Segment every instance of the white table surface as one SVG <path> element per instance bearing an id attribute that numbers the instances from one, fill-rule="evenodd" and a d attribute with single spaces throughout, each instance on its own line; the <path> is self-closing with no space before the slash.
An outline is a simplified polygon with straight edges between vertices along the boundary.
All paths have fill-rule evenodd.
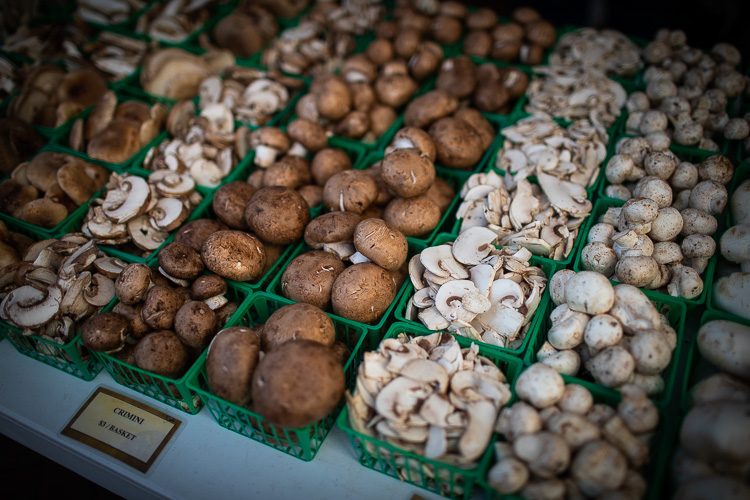
<path id="1" fill-rule="evenodd" d="M 444 498 L 420 488 L 361 466 L 347 435 L 335 426 L 312 462 L 305 462 L 220 427 L 205 406 L 197 415 L 188 415 L 118 384 L 103 369 L 93 381 L 87 382 L 20 354 L 7 339 L 0 342 L 0 432 L 8 437 L 70 469 L 116 494 L 129 499 L 165 498 L 182 499 L 229 499 L 236 498 L 328 500 L 342 498 L 408 500 L 417 495 L 427 500 Z M 101 386 L 142 402 L 183 421 L 178 432 L 148 472 L 144 474 L 75 440 L 62 436 L 60 432 L 95 390 Z"/>

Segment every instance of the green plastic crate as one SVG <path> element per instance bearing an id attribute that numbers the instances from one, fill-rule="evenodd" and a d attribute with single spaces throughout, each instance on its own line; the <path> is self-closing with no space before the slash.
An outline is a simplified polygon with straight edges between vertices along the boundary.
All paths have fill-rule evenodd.
<path id="1" fill-rule="evenodd" d="M 645 498 L 649 500 L 656 500 L 663 498 L 662 494 L 665 476 L 669 473 L 672 446 L 675 430 L 666 412 L 659 408 L 659 424 L 654 434 L 649 439 L 650 460 L 640 471 L 649 486 Z M 604 404 L 616 408 L 621 399 L 620 394 L 602 390 L 602 387 L 586 381 L 582 381 L 568 376 L 563 376 L 566 385 L 577 384 L 586 388 L 593 396 L 594 404 Z M 479 485 L 484 489 L 486 498 L 492 500 L 519 500 L 523 497 L 516 495 L 503 495 L 489 485 L 486 479 L 487 474 L 495 462 L 493 456 Z"/>
<path id="2" fill-rule="evenodd" d="M 348 408 L 343 408 L 336 425 L 348 435 L 353 447 L 355 455 L 361 465 L 368 468 L 448 498 L 458 498 L 467 499 L 472 498 L 474 493 L 485 473 L 492 457 L 493 449 L 491 442 L 476 465 L 471 468 L 464 468 L 424 457 L 386 442 L 363 434 L 353 429 L 349 423 Z M 479 354 L 488 358 L 501 369 L 512 386 L 522 369 L 522 364 L 519 359 L 503 353 L 485 350 L 480 343 Z M 395 338 L 402 332 L 414 337 L 435 333 L 424 331 L 412 324 L 394 323 L 384 338 Z M 462 348 L 469 347 L 473 342 L 460 336 L 455 336 Z M 513 402 L 513 396 L 508 404 Z M 408 463 L 408 467 L 403 466 Z"/>
<path id="3" fill-rule="evenodd" d="M 675 397 L 674 388 L 683 340 L 686 315 L 686 307 L 683 301 L 668 295 L 655 293 L 647 290 L 642 290 L 660 313 L 665 315 L 670 325 L 675 330 L 677 338 L 676 346 L 672 353 L 670 364 L 662 374 L 664 381 L 664 389 L 662 393 L 650 397 L 661 410 L 666 408 Z M 533 338 L 526 353 L 525 361 L 528 366 L 537 362 L 537 352 L 547 339 L 547 334 L 551 326 L 550 315 L 556 306 L 550 299 L 547 309 Z M 616 389 L 610 388 L 593 383 L 589 378 L 583 378 L 583 374 L 582 376 L 568 377 L 572 380 L 589 382 L 599 387 L 601 391 L 610 393 L 614 395 L 620 393 Z"/>
<path id="4" fill-rule="evenodd" d="M 208 383 L 205 363 L 207 352 L 204 352 L 190 371 L 187 382 L 188 388 L 197 393 L 216 421 L 220 426 L 299 459 L 309 461 L 314 458 L 334 424 L 337 416 L 344 404 L 343 398 L 334 410 L 324 418 L 301 428 L 287 429 L 275 426 L 263 417 L 247 408 L 232 403 L 213 394 Z M 266 321 L 274 311 L 293 302 L 260 291 L 243 304 L 226 327 L 237 326 L 256 326 Z M 362 356 L 360 352 L 365 335 L 364 329 L 353 322 L 331 315 L 336 329 L 336 338 L 347 346 L 351 353 L 343 368 L 346 379 L 346 388 L 353 388 Z"/>
<path id="5" fill-rule="evenodd" d="M 95 357 L 83 346 L 79 342 L 81 335 L 80 331 L 70 342 L 62 344 L 34 335 L 25 336 L 21 330 L 4 322 L 0 322 L 0 332 L 8 339 L 18 352 L 66 373 L 87 381 L 93 380 L 103 367 Z"/>
<path id="6" fill-rule="evenodd" d="M 125 362 L 110 354 L 92 351 L 93 356 L 100 362 L 115 382 L 148 397 L 171 407 L 189 414 L 197 414 L 202 407 L 200 398 L 197 393 L 189 388 L 186 383 L 190 372 L 201 353 L 196 353 L 191 361 L 191 367 L 179 378 L 166 377 L 152 373 Z M 229 281 L 226 296 L 230 301 L 239 302 L 240 306 L 233 316 L 230 321 L 238 315 L 244 304 L 250 300 L 251 296 L 248 292 L 235 286 Z M 116 298 L 104 310 L 109 312 L 118 302 Z"/>
<path id="7" fill-rule="evenodd" d="M 471 174 L 463 171 L 436 166 L 436 176 L 449 183 L 453 188 L 456 194 L 453 200 L 441 217 L 440 221 L 433 231 L 421 238 L 415 237 L 409 237 L 409 240 L 428 246 L 433 239 L 441 232 L 449 232 L 453 225 L 455 218 L 455 212 L 460 201 L 458 195 L 462 187 Z M 353 167 L 362 170 L 366 169 L 383 159 L 385 155 L 383 150 L 372 151 L 362 158 L 361 162 Z"/>
<path id="8" fill-rule="evenodd" d="M 584 270 L 582 259 L 582 252 L 588 238 L 589 232 L 593 225 L 597 224 L 601 216 L 605 214 L 608 208 L 613 207 L 620 207 L 624 205 L 625 201 L 600 198 L 595 204 L 591 215 L 588 219 L 581 231 L 579 238 L 582 242 L 574 263 L 573 269 L 577 272 Z M 685 304 L 689 313 L 697 307 L 705 304 L 710 285 L 713 281 L 714 271 L 718 255 L 718 241 L 717 244 L 717 252 L 710 258 L 706 269 L 701 276 L 704 283 L 703 290 L 699 296 L 693 299 L 687 299 L 680 297 L 672 297 L 674 299 Z M 670 297 L 666 291 L 641 289 L 658 296 Z M 713 236 L 715 240 L 719 237 L 718 232 Z M 615 285 L 615 281 L 609 280 Z"/>
<path id="9" fill-rule="evenodd" d="M 399 302 L 401 296 L 408 283 L 409 280 L 408 275 L 403 285 L 397 290 L 393 301 L 384 313 L 380 320 L 374 324 L 370 324 L 352 321 L 334 314 L 330 311 L 325 311 L 334 319 L 351 322 L 356 325 L 362 327 L 367 332 L 365 348 L 370 349 L 374 349 L 382 339 L 389 326 L 393 321 L 394 311 Z M 302 241 L 292 252 L 285 263 L 283 269 L 280 269 L 268 286 L 266 291 L 274 296 L 288 300 L 283 293 L 281 283 L 284 272 L 289 264 L 298 256 L 311 250 L 313 250 Z M 425 247 L 423 244 L 407 239 L 409 247 L 407 262 L 414 255 L 421 252 Z"/>
<path id="10" fill-rule="evenodd" d="M 545 286 L 540 302 L 532 319 L 522 344 L 515 349 L 505 348 L 482 342 L 477 342 L 482 348 L 488 351 L 494 351 L 524 359 L 530 340 L 543 322 L 546 315 L 549 301 L 549 289 Z M 395 313 L 396 321 L 411 325 L 425 333 L 435 333 L 428 329 L 419 321 L 407 317 L 406 313 L 408 305 L 415 293 L 414 285 L 408 280 L 406 286 L 399 300 Z M 548 281 L 557 270 L 552 261 L 533 256 L 530 260 L 531 265 L 541 268 L 547 276 Z M 455 240 L 455 236 L 448 234 L 439 234 L 431 246 L 437 246 Z"/>

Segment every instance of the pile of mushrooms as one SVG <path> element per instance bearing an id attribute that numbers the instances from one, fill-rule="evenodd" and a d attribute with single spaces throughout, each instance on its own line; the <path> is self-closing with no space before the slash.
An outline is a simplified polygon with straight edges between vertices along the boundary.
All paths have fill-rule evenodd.
<path id="1" fill-rule="evenodd" d="M 109 174 L 107 170 L 98 165 L 86 162 L 72 155 L 50 151 L 43 151 L 27 162 L 20 163 L 13 171 L 10 177 L 0 183 L 0 210 L 16 218 L 34 225 L 49 229 L 56 227 L 80 206 L 84 204 L 105 185 Z"/>
<path id="2" fill-rule="evenodd" d="M 464 21 L 466 26 L 469 31 L 463 41 L 462 50 L 465 55 L 483 58 L 488 58 L 508 62 L 517 62 L 530 65 L 537 65 L 543 62 L 545 51 L 555 44 L 557 34 L 553 25 L 542 18 L 538 11 L 530 7 L 517 7 L 511 15 L 511 22 L 499 24 L 496 12 L 488 8 L 480 8 L 466 14 Z"/>
<path id="3" fill-rule="evenodd" d="M 750 178 L 737 186 L 730 200 L 730 209 L 734 225 L 728 228 L 722 235 L 719 243 L 721 256 L 733 265 L 725 272 L 718 266 L 713 291 L 713 299 L 716 306 L 720 309 L 750 320 L 750 301 L 748 294 L 744 292 L 750 284 Z"/>
<path id="4" fill-rule="evenodd" d="M 408 237 L 426 238 L 435 230 L 455 197 L 455 191 L 449 182 L 437 176 L 433 162 L 437 159 L 436 146 L 428 134 L 422 130 L 410 126 L 398 131 L 385 151 L 382 161 L 376 162 L 363 170 L 373 178 L 377 187 L 377 197 L 362 215 L 381 217 L 391 224 Z"/>
<path id="5" fill-rule="evenodd" d="M 410 102 L 404 112 L 404 126 L 421 128 L 427 131 L 435 147 L 435 163 L 441 166 L 454 169 L 471 170 L 475 168 L 492 144 L 496 135 L 495 126 L 477 109 L 467 107 L 459 108 L 459 99 L 445 91 L 436 89 L 421 95 Z"/>
<path id="6" fill-rule="evenodd" d="M 205 48 L 211 48 L 212 44 L 221 49 L 230 50 L 237 58 L 251 58 L 279 33 L 279 27 L 275 17 L 270 11 L 255 2 L 244 1 L 228 15 L 217 22 L 212 29 L 210 39 L 208 33 L 204 32 L 199 35 L 198 43 Z"/>
<path id="7" fill-rule="evenodd" d="M 235 130 L 234 114 L 224 102 L 208 102 L 208 97 L 198 113 L 192 100 L 181 101 L 174 106 L 167 118 L 166 127 L 172 138 L 166 138 L 158 145 L 151 148 L 146 155 L 143 162 L 143 168 L 157 172 L 175 173 L 187 177 L 195 184 L 209 188 L 217 188 L 224 178 L 232 171 L 247 152 L 235 147 L 236 139 L 239 135 Z"/>
<path id="8" fill-rule="evenodd" d="M 725 186 L 732 178 L 734 167 L 727 157 L 720 155 L 711 156 L 698 165 L 681 161 L 670 150 L 654 151 L 644 138 L 626 138 L 616 145 L 616 153 L 603 169 L 608 181 L 614 183 L 606 187 L 606 194 L 628 200 L 623 207 L 611 207 L 590 232 L 587 245 L 583 251 L 584 268 L 598 271 L 608 276 L 617 275 L 618 280 L 641 287 L 656 289 L 669 285 L 668 290 L 671 295 L 687 298 L 698 297 L 704 288 L 700 279 L 717 247 L 713 236 L 719 226 L 715 216 L 722 212 L 728 201 L 728 194 Z M 635 275 L 626 269 L 634 266 L 639 269 Z M 630 265 L 619 263 L 629 258 Z M 676 242 L 682 236 L 681 244 Z"/>
<path id="9" fill-rule="evenodd" d="M 160 103 L 150 105 L 141 101 L 133 100 L 119 101 L 114 91 L 108 90 L 97 100 L 88 116 L 74 121 L 68 136 L 68 145 L 72 150 L 84 152 L 92 158 L 115 164 L 125 163 L 129 159 L 156 138 L 162 129 L 167 116 L 167 109 Z"/>
<path id="10" fill-rule="evenodd" d="M 600 167 L 606 157 L 608 137 L 605 131 L 595 124 L 585 119 L 577 120 L 566 128 L 561 127 L 547 113 L 537 112 L 501 130 L 504 141 L 495 158 L 495 166 L 510 175 L 506 181 L 510 189 L 520 179 L 535 175 L 539 178 L 539 184 L 547 184 L 542 179 L 552 176 L 557 178 L 561 187 L 581 205 L 580 209 L 585 210 L 585 188 L 593 186 L 598 178 Z"/>
<path id="11" fill-rule="evenodd" d="M 404 105 L 418 89 L 418 83 L 410 76 L 408 66 L 402 61 L 388 61 L 380 68 L 364 54 L 356 54 L 346 59 L 343 63 L 340 75 L 325 74 L 317 76 L 310 85 L 309 93 L 301 97 L 295 107 L 297 116 L 318 124 L 331 134 L 372 143 L 393 124 L 398 116 L 396 110 Z"/>
<path id="12" fill-rule="evenodd" d="M 122 24 L 138 11 L 146 6 L 148 2 L 144 0 L 78 0 L 78 4 L 75 14 L 83 20 L 87 22 L 108 25 L 113 25 Z"/>
<path id="13" fill-rule="evenodd" d="M 217 50 L 207 52 L 199 56 L 177 48 L 156 49 L 144 59 L 140 74 L 140 86 L 147 92 L 154 95 L 174 100 L 191 99 L 199 94 L 199 85 L 209 76 L 221 74 L 226 68 L 235 64 L 234 56 L 230 52 Z"/>
<path id="14" fill-rule="evenodd" d="M 345 388 L 344 365 L 352 354 L 345 343 L 336 338 L 336 326 L 332 319 L 318 308 L 308 304 L 298 303 L 280 306 L 262 323 L 251 326 L 234 326 L 219 332 L 209 346 L 206 358 L 206 373 L 209 387 L 215 395 L 259 414 L 275 426 L 286 428 L 302 428 L 329 415 L 341 402 Z M 266 423 L 250 419 L 253 426 L 262 427 L 267 433 Z"/>
<path id="15" fill-rule="evenodd" d="M 408 244 L 405 236 L 386 221 L 375 218 L 364 219 L 354 212 L 334 211 L 314 218 L 304 228 L 304 241 L 312 249 L 302 253 L 289 262 L 281 277 L 280 293 L 291 300 L 308 303 L 324 309 L 330 309 L 334 314 L 357 322 L 373 324 L 379 321 L 394 301 L 407 275 L 406 265 L 408 253 Z"/>
<path id="16" fill-rule="evenodd" d="M 270 69 L 296 75 L 314 76 L 318 74 L 332 73 L 340 67 L 343 59 L 356 49 L 355 35 L 364 33 L 371 29 L 382 15 L 383 7 L 380 2 L 363 1 L 365 2 L 317 2 L 303 18 L 297 26 L 283 30 L 262 53 L 261 64 Z"/>
<path id="17" fill-rule="evenodd" d="M 600 135 L 608 142 L 608 136 L 604 130 L 614 124 L 627 100 L 627 94 L 622 85 L 608 78 L 602 70 L 581 66 L 539 66 L 534 69 L 536 76 L 527 89 L 528 103 L 525 108 L 530 114 L 539 111 L 548 113 L 557 118 L 562 118 L 572 121 L 587 117 L 599 131 Z"/>
<path id="18" fill-rule="evenodd" d="M 59 239 L 46 239 L 29 245 L 23 253 L 21 260 L 0 269 L 0 287 L 2 298 L 0 305 L 0 319 L 23 331 L 23 335 L 36 335 L 44 339 L 66 345 L 77 335 L 80 326 L 86 318 L 98 312 L 115 297 L 114 280 L 126 263 L 106 256 L 94 245 L 94 241 L 78 233 L 71 233 Z M 54 351 L 43 354 L 55 355 Z"/>
<path id="19" fill-rule="evenodd" d="M 684 417 L 680 430 L 679 447 L 674 456 L 672 464 L 673 477 L 678 486 L 675 498 L 682 498 L 692 495 L 744 498 L 750 495 L 750 488 L 747 484 L 747 471 L 750 464 L 749 444 L 747 429 L 750 424 L 750 367 L 746 353 L 750 347 L 750 327 L 725 320 L 712 320 L 701 326 L 696 339 L 698 351 L 711 365 L 713 373 L 696 384 L 689 391 L 691 406 Z"/>
<path id="20" fill-rule="evenodd" d="M 486 228 L 476 227 L 462 232 L 454 242 L 429 247 L 409 261 L 409 275 L 415 291 L 404 312 L 406 319 L 419 320 L 430 330 L 446 330 L 473 340 L 515 350 L 523 343 L 547 283 L 547 277 L 541 268 L 529 264 L 531 253 L 527 250 L 498 249 L 491 244 L 497 235 Z"/>
<path id="21" fill-rule="evenodd" d="M 645 92 L 640 91 L 632 94 L 628 100 L 629 115 L 626 125 L 627 133 L 644 135 L 658 131 L 665 133 L 677 144 L 715 151 L 720 149 L 717 141 L 723 133 L 734 140 L 747 135 L 747 122 L 729 120 L 727 112 L 728 101 L 741 95 L 746 85 L 746 78 L 735 69 L 741 62 L 741 53 L 733 46 L 726 43 L 716 44 L 711 50 L 710 55 L 687 45 L 687 37 L 683 31 L 663 29 L 657 32 L 654 39 L 642 50 L 642 56 L 648 65 L 643 76 L 646 86 Z"/>
<path id="22" fill-rule="evenodd" d="M 511 397 L 509 385 L 503 371 L 488 358 L 479 354 L 478 344 L 462 349 L 455 337 L 443 332 L 420 337 L 410 337 L 403 333 L 383 340 L 377 350 L 364 353 L 364 359 L 358 370 L 355 393 L 346 393 L 350 425 L 356 431 L 372 439 L 376 439 L 424 457 L 452 465 L 469 468 L 476 465 L 485 452 L 492 436 L 494 423 L 500 410 L 507 404 Z M 369 453 L 404 468 L 398 471 L 400 477 L 410 477 L 412 469 L 419 471 L 420 477 L 434 478 L 437 473 L 429 464 L 402 458 L 383 448 L 374 448 L 374 442 L 364 441 L 364 448 Z M 463 485 L 456 483 L 454 493 L 463 489 Z M 451 476 L 451 484 L 460 476 Z"/>
<path id="23" fill-rule="evenodd" d="M 581 28 L 561 36 L 549 58 L 549 64 L 553 66 L 578 66 L 598 69 L 607 75 L 628 78 L 634 77 L 643 66 L 640 56 L 640 48 L 622 33 L 611 29 L 597 30 L 593 28 Z"/>
<path id="24" fill-rule="evenodd" d="M 435 88 L 453 94 L 459 101 L 459 107 L 464 107 L 471 104 L 480 111 L 490 113 L 509 114 L 517 100 L 523 96 L 529 83 L 529 77 L 522 70 L 512 67 L 501 67 L 488 62 L 477 65 L 468 56 L 458 56 L 444 61 L 440 67 L 435 84 Z"/>
<path id="25" fill-rule="evenodd" d="M 183 42 L 186 38 L 199 29 L 211 18 L 213 5 L 219 3 L 217 0 L 169 0 L 165 2 L 155 5 L 139 17 L 134 28 L 136 32 L 145 34 L 157 40 L 174 43 Z"/>
<path id="26" fill-rule="evenodd" d="M 28 123 L 52 128 L 61 126 L 93 104 L 107 91 L 107 84 L 103 77 L 97 72 L 89 69 L 67 72 L 61 67 L 53 65 L 42 65 L 36 67 L 26 78 L 20 90 L 20 94 L 13 98 L 9 105 L 7 112 L 8 116 L 18 118 Z"/>
<path id="27" fill-rule="evenodd" d="M 231 66 L 224 71 L 223 78 L 216 76 L 209 77 L 200 84 L 198 109 L 202 110 L 208 104 L 223 103 L 234 113 L 236 120 L 258 127 L 266 125 L 269 121 L 289 103 L 291 97 L 304 86 L 304 80 L 288 77 L 276 72 L 238 66 Z"/>
<path id="28" fill-rule="evenodd" d="M 87 54 L 85 58 L 92 63 L 94 67 L 109 77 L 111 81 L 119 81 L 133 74 L 141 63 L 147 51 L 148 46 L 145 41 L 124 36 L 114 32 L 102 31 L 98 35 L 95 41 L 83 45 L 82 52 Z M 78 53 L 75 61 L 84 59 L 83 54 Z"/>
<path id="29" fill-rule="evenodd" d="M 664 390 L 663 373 L 670 364 L 678 340 L 675 330 L 644 293 L 632 285 L 622 284 L 614 286 L 601 274 L 589 271 L 560 270 L 550 280 L 550 296 L 555 307 L 549 315 L 551 326 L 547 332 L 545 341 L 537 351 L 536 358 L 540 363 L 550 366 L 561 374 L 593 379 L 598 384 L 619 389 L 627 384 L 633 384 L 641 388 L 651 397 L 660 393 Z"/>
<path id="30" fill-rule="evenodd" d="M 154 171 L 147 179 L 134 175 L 112 173 L 107 183 L 103 199 L 92 199 L 81 230 L 87 236 L 96 240 L 98 244 L 117 246 L 121 249 L 128 249 L 138 255 L 149 255 L 163 244 L 171 232 L 180 226 L 202 199 L 201 195 L 195 192 L 195 183 L 190 177 L 165 169 Z M 132 243 L 136 248 L 128 247 L 127 243 Z"/>
<path id="31" fill-rule="evenodd" d="M 487 173 L 473 174 L 463 185 L 460 194 L 461 203 L 456 212 L 456 218 L 461 220 L 459 234 L 473 227 L 487 228 L 496 234 L 495 243 L 503 247 L 524 247 L 533 254 L 557 260 L 566 260 L 573 249 L 581 225 L 590 212 L 591 204 L 587 200 L 582 204 L 560 189 L 560 181 L 554 177 L 543 174 L 539 177 L 540 184 L 532 184 L 523 177 L 510 190 L 506 186 L 506 179 L 492 170 Z M 546 190 L 551 190 L 551 195 L 546 195 Z"/>
<path id="32" fill-rule="evenodd" d="M 502 410 L 495 427 L 505 440 L 495 442 L 494 452 L 496 461 L 487 474 L 487 481 L 492 488 L 503 495 L 516 494 L 525 498 L 594 498 L 607 497 L 644 498 L 648 485 L 641 472 L 650 460 L 649 442 L 659 423 L 659 412 L 640 387 L 632 385 L 622 386 L 622 398 L 616 407 L 596 401 L 591 392 L 584 386 L 572 383 L 567 385 L 560 375 L 545 365 L 538 363 L 526 369 L 517 379 L 514 388 L 520 400 Z"/>
<path id="33" fill-rule="evenodd" d="M 218 330 L 222 328 L 238 308 L 239 304 L 226 299 L 227 285 L 224 279 L 214 274 L 201 274 L 204 268 L 201 254 L 185 243 L 172 242 L 160 252 L 158 271 L 140 263 L 126 264 L 119 270 L 112 287 L 112 294 L 119 300 L 110 311 L 91 316 L 81 327 L 82 342 L 88 349 L 113 355 L 119 360 L 164 377 L 179 378 L 208 345 Z"/>

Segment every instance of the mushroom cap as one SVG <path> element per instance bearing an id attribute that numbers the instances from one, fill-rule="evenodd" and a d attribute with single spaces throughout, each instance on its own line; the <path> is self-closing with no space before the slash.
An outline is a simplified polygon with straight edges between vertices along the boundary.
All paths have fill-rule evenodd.
<path id="1" fill-rule="evenodd" d="M 212 234 L 218 231 L 223 231 L 229 229 L 223 222 L 212 219 L 196 219 L 189 222 L 180 228 L 175 235 L 174 241 L 187 243 L 195 249 L 200 251 L 205 240 Z"/>
<path id="2" fill-rule="evenodd" d="M 362 263 L 352 265 L 343 271 L 335 280 L 331 299 L 334 313 L 345 318 L 364 323 L 374 323 L 379 320 L 394 300 L 396 295 L 395 285 L 387 271 L 373 263 Z"/>
<path id="3" fill-rule="evenodd" d="M 140 128 L 138 124 L 126 118 L 115 118 L 110 122 L 106 128 L 92 138 L 87 145 L 86 152 L 90 157 L 111 163 L 124 163 L 140 150 L 141 146 L 140 137 Z"/>
<path id="4" fill-rule="evenodd" d="M 117 351 L 123 347 L 129 330 L 129 321 L 123 316 L 114 312 L 103 312 L 105 313 L 96 314 L 88 318 L 81 327 L 81 340 L 86 347 L 92 351 L 109 352 Z"/>
<path id="5" fill-rule="evenodd" d="M 151 282 L 151 270 L 147 265 L 140 263 L 130 263 L 119 274 L 115 282 L 115 289 L 117 298 L 124 304 L 132 305 L 138 303 L 145 295 Z"/>
<path id="6" fill-rule="evenodd" d="M 305 228 L 304 235 L 304 241 L 311 247 L 316 249 L 321 248 L 323 244 L 347 241 L 352 241 L 355 229 L 362 219 L 358 214 L 352 212 L 338 211 L 335 211 L 323 214 L 311 220 Z"/>
<path id="7" fill-rule="evenodd" d="M 296 302 L 302 302 L 311 304 L 325 310 L 331 306 L 331 295 L 334 281 L 342 271 L 346 268 L 346 264 L 338 257 L 331 252 L 316 250 L 312 250 L 301 254 L 294 258 L 285 268 L 280 282 L 281 292 L 284 296 Z"/>
<path id="8" fill-rule="evenodd" d="M 204 265 L 199 252 L 187 243 L 173 242 L 164 246 L 160 251 L 158 255 L 158 261 L 161 268 L 172 277 L 191 280 L 197 277 L 204 270 Z"/>
<path id="9" fill-rule="evenodd" d="M 603 314 L 608 312 L 613 305 L 615 296 L 613 287 L 607 278 L 603 275 L 593 271 L 582 271 L 569 277 L 565 285 L 565 301 L 571 310 L 582 312 L 589 314 Z"/>
<path id="10" fill-rule="evenodd" d="M 28 202 L 22 206 L 14 216 L 19 219 L 28 223 L 48 229 L 51 229 L 63 222 L 68 215 L 68 209 L 63 205 L 48 198 L 40 198 Z"/>
<path id="11" fill-rule="evenodd" d="M 280 186 L 268 186 L 257 191 L 252 197 L 245 208 L 244 215 L 249 227 L 265 242 L 270 244 L 283 245 L 294 243 L 302 238 L 306 226 L 310 220 L 310 211 L 306 201 L 296 190 Z"/>
<path id="12" fill-rule="evenodd" d="M 446 117 L 438 120 L 430 126 L 429 133 L 435 143 L 437 154 L 437 163 L 442 166 L 453 168 L 470 168 L 478 163 L 484 152 L 482 148 L 482 137 L 470 124 L 463 120 L 450 117 Z"/>
<path id="13" fill-rule="evenodd" d="M 97 191 L 103 187 L 109 175 L 108 171 L 101 166 L 91 163 L 87 163 L 80 161 L 71 161 L 61 166 L 57 171 L 56 175 L 57 183 L 65 194 L 78 206 L 82 205 L 88 201 Z"/>
<path id="14" fill-rule="evenodd" d="M 182 343 L 191 348 L 202 351 L 209 343 L 216 331 L 216 317 L 214 312 L 206 303 L 199 301 L 189 301 L 184 303 L 176 313 L 174 321 L 174 328 L 176 334 Z"/>
<path id="15" fill-rule="evenodd" d="M 261 347 L 265 354 L 288 342 L 306 339 L 317 342 L 327 347 L 331 347 L 336 339 L 336 329 L 332 319 L 321 309 L 313 305 L 305 303 L 296 303 L 283 306 L 275 311 L 264 324 L 261 334 Z"/>
<path id="16" fill-rule="evenodd" d="M 141 311 L 141 316 L 144 322 L 151 328 L 155 330 L 164 330 L 171 329 L 174 324 L 174 319 L 176 314 L 185 301 L 183 295 L 175 289 L 173 289 L 166 285 L 157 285 L 150 287 L 146 294 L 143 307 Z"/>
<path id="17" fill-rule="evenodd" d="M 381 164 L 381 177 L 388 188 L 395 194 L 404 198 L 409 198 L 425 194 L 433 183 L 436 176 L 434 165 L 427 155 L 421 153 L 416 149 L 397 149 L 386 155 Z"/>
<path id="18" fill-rule="evenodd" d="M 214 394 L 237 405 L 246 405 L 251 399 L 252 376 L 259 359 L 260 343 L 258 336 L 252 329 L 241 326 L 235 326 L 220 331 L 211 342 L 206 357 L 206 373 L 209 386 Z"/>
<path id="19" fill-rule="evenodd" d="M 408 244 L 405 236 L 389 223 L 381 219 L 369 218 L 362 221 L 356 226 L 353 236 L 353 243 L 358 252 L 385 269 L 391 271 L 399 269 L 406 262 L 408 251 Z"/>
<path id="20" fill-rule="evenodd" d="M 212 203 L 212 207 L 215 214 L 220 220 L 230 228 L 244 230 L 249 228 L 244 218 L 245 208 L 257 190 L 254 186 L 242 181 L 233 181 L 218 188 L 214 195 Z"/>
<path id="21" fill-rule="evenodd" d="M 330 177 L 324 186 L 323 199 L 324 208 L 328 211 L 340 210 L 362 214 L 378 197 L 378 188 L 376 183 L 368 173 L 360 170 L 346 170 Z"/>
<path id="22" fill-rule="evenodd" d="M 298 118 L 287 125 L 287 132 L 291 139 L 303 145 L 308 151 L 315 152 L 319 151 L 327 147 L 328 143 L 328 138 L 326 133 L 322 126 L 309 120 L 301 118 Z"/>
<path id="23" fill-rule="evenodd" d="M 385 208 L 382 218 L 407 237 L 424 238 L 435 230 L 439 224 L 442 216 L 441 211 L 437 204 L 430 198 L 429 191 L 425 195 L 409 198 L 394 197 Z"/>
<path id="24" fill-rule="evenodd" d="M 260 277 L 266 263 L 266 253 L 263 243 L 256 237 L 241 231 L 226 230 L 214 232 L 207 237 L 202 246 L 201 255 L 207 268 L 222 277 L 236 281 L 252 281 Z"/>
<path id="25" fill-rule="evenodd" d="M 92 105 L 108 90 L 106 82 L 98 72 L 88 69 L 84 69 L 68 73 L 62 80 L 56 90 L 58 102 L 62 103 L 68 101 L 72 101 L 79 104 L 84 108 Z"/>
<path id="26" fill-rule="evenodd" d="M 458 99 L 448 92 L 441 90 L 433 90 L 422 95 L 411 101 L 404 112 L 404 126 L 409 127 L 426 128 L 434 122 L 439 119 L 450 115 L 458 109 Z"/>
<path id="27" fill-rule="evenodd" d="M 214 274 L 201 275 L 193 281 L 190 288 L 190 292 L 192 300 L 198 300 L 202 301 L 213 297 L 225 294 L 227 291 L 227 282 L 221 277 Z"/>
<path id="28" fill-rule="evenodd" d="M 266 354 L 259 362 L 253 377 L 252 389 L 254 409 L 272 424 L 284 428 L 300 428 L 324 418 L 337 406 L 343 395 L 345 387 L 344 373 L 338 357 L 330 348 L 310 340 L 300 340 L 286 343 Z M 317 376 L 311 377 L 312 372 Z"/>
<path id="29" fill-rule="evenodd" d="M 146 334 L 135 346 L 135 358 L 137 366 L 142 369 L 169 378 L 177 378 L 182 375 L 188 366 L 189 358 L 188 350 L 174 333 L 168 330 L 161 330 Z"/>

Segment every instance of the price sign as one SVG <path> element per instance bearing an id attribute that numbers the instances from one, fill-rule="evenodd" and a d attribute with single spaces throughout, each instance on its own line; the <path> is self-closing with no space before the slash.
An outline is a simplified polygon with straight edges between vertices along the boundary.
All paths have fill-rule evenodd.
<path id="1" fill-rule="evenodd" d="M 107 454 L 144 473 L 150 468 L 182 422 L 175 418 L 143 403 L 114 392 L 108 389 L 100 387 L 92 395 L 63 430 L 62 434 Z"/>

